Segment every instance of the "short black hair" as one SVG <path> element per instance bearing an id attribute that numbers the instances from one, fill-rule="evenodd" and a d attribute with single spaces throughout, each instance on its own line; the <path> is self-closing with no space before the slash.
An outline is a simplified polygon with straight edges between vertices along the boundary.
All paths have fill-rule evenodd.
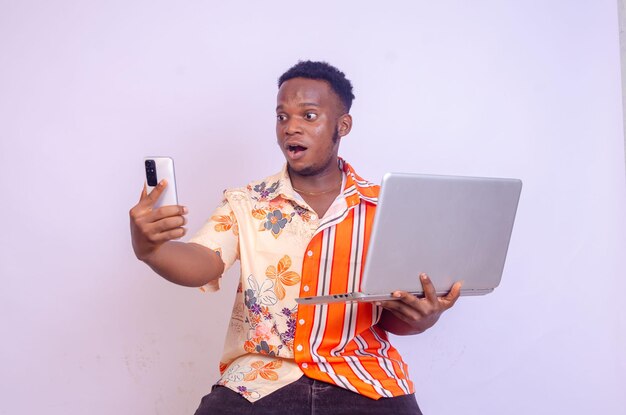
<path id="1" fill-rule="evenodd" d="M 332 90 L 337 94 L 341 101 L 346 112 L 349 112 L 354 98 L 352 83 L 346 77 L 344 73 L 335 67 L 326 62 L 320 61 L 300 61 L 281 75 L 278 81 L 279 89 L 283 83 L 291 79 L 299 77 L 318 80 L 323 80 L 329 83 Z"/>

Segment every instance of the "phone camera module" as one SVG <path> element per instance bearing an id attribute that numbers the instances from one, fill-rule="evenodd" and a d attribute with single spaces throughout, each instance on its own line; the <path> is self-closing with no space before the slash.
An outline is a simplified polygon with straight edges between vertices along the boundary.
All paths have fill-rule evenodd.
<path id="1" fill-rule="evenodd" d="M 146 170 L 146 174 L 147 182 L 148 186 L 149 186 L 153 187 L 157 185 L 157 178 L 155 164 L 154 160 L 146 160 L 145 162 Z"/>

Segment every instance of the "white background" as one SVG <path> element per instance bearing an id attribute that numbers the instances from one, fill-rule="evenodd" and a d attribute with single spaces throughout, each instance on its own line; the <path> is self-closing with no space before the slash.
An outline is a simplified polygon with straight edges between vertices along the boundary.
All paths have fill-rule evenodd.
<path id="1" fill-rule="evenodd" d="M 394 340 L 410 365 L 419 403 L 426 414 L 626 414 L 626 314 L 623 298 L 626 287 L 626 194 L 621 109 L 617 8 L 614 0 L 337 2 L 81 1 L 0 1 L 0 239 L 1 414 L 191 414 L 214 381 L 238 271 L 228 272 L 223 292 L 211 296 L 167 283 L 134 258 L 129 242 L 128 211 L 137 200 L 142 184 L 142 156 L 169 155 L 176 159 L 179 199 L 190 208 L 190 231 L 196 231 L 219 201 L 222 190 L 278 171 L 283 161 L 273 134 L 276 78 L 299 59 L 324 59 L 344 70 L 355 86 L 354 127 L 339 151 L 365 177 L 377 182 L 385 171 L 517 177 L 525 182 L 502 284 L 492 295 L 463 299 L 428 333 Z"/>

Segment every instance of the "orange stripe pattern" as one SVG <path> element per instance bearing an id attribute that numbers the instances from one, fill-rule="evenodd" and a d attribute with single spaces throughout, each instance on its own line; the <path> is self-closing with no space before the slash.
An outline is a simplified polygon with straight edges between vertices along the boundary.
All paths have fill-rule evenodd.
<path id="1" fill-rule="evenodd" d="M 331 383 L 375 399 L 414 393 L 414 387 L 408 376 L 408 368 L 395 348 L 390 344 L 386 332 L 376 325 L 383 310 L 370 303 L 332 303 L 320 305 L 300 305 L 298 311 L 299 324 L 296 329 L 294 344 L 296 344 L 295 360 L 308 377 Z M 340 294 L 359 291 L 364 264 L 375 211 L 379 187 L 363 180 L 345 161 L 342 165 L 347 177 L 344 193 L 348 207 L 344 213 L 322 224 L 308 246 L 302 266 L 300 296 Z"/>

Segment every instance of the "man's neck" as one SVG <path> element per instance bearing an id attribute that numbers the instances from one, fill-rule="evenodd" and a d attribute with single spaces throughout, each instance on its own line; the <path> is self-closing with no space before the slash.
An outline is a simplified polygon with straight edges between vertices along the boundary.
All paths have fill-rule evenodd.
<path id="1" fill-rule="evenodd" d="M 301 175 L 288 169 L 292 187 L 299 193 L 312 194 L 329 193 L 336 189 L 335 196 L 339 193 L 343 175 L 337 164 L 335 167 L 324 170 L 324 171 L 314 175 Z"/>
<path id="2" fill-rule="evenodd" d="M 337 164 L 332 168 L 318 174 L 305 176 L 289 171 L 291 183 L 293 188 L 316 213 L 319 217 L 323 217 L 326 212 L 341 190 L 343 175 Z"/>

